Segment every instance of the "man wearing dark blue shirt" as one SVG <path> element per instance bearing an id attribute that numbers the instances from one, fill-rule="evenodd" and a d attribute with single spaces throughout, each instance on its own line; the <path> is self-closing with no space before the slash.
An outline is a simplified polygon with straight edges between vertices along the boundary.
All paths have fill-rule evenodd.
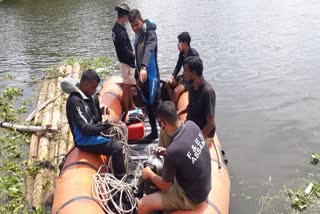
<path id="1" fill-rule="evenodd" d="M 120 63 L 119 65 L 121 74 L 123 79 L 123 93 L 122 98 L 124 111 L 125 115 L 124 114 L 123 118 L 127 118 L 125 117 L 129 110 L 136 109 L 133 100 L 132 91 L 132 87 L 135 83 L 134 75 L 135 71 L 135 63 L 134 61 L 135 57 L 126 28 L 124 26 L 128 20 L 129 14 L 130 9 L 127 4 L 123 3 L 118 6 L 114 9 L 117 11 L 117 20 L 112 30 L 112 36 L 118 59 Z"/>

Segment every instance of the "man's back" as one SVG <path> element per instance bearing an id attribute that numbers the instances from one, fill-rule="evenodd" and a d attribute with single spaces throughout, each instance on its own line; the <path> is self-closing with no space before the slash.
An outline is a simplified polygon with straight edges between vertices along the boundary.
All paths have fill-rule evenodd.
<path id="1" fill-rule="evenodd" d="M 163 177 L 165 181 L 172 181 L 173 176 L 175 176 L 179 184 L 194 203 L 200 203 L 204 201 L 211 189 L 211 174 L 210 153 L 200 129 L 193 121 L 187 121 L 171 138 L 172 141 L 166 151 L 165 157 L 165 168 Z"/>
<path id="2" fill-rule="evenodd" d="M 128 65 L 133 68 L 135 67 L 135 65 L 133 51 L 130 41 L 129 37 L 125 28 L 125 27 L 120 24 L 116 22 L 112 30 L 112 36 L 117 55 L 119 61 Z"/>

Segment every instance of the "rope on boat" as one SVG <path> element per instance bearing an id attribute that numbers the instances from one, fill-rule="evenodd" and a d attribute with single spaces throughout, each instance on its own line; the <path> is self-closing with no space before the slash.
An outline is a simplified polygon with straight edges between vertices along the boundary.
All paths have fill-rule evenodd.
<path id="1" fill-rule="evenodd" d="M 114 175 L 110 173 L 102 173 L 102 171 L 107 170 L 107 166 L 103 165 L 99 168 L 97 173 L 93 177 L 92 190 L 92 194 L 94 198 L 98 201 L 103 208 L 106 213 L 111 214 L 116 213 L 114 212 L 121 213 L 126 213 L 130 214 L 135 212 L 137 205 L 136 200 L 132 193 L 133 187 L 132 185 L 125 182 L 126 176 L 125 176 L 120 180 L 114 177 Z"/>
<path id="2" fill-rule="evenodd" d="M 112 157 L 110 157 L 107 165 L 102 165 L 99 169 L 96 174 L 93 175 L 92 190 L 92 194 L 94 198 L 98 201 L 103 208 L 106 213 L 135 213 L 137 205 L 136 199 L 133 194 L 133 189 L 137 188 L 131 184 L 126 183 L 128 176 L 132 176 L 135 180 L 134 184 L 138 183 L 137 178 L 143 167 L 142 161 L 140 157 L 136 162 L 130 161 L 130 155 L 138 157 L 140 156 L 138 152 L 130 148 L 127 142 L 128 136 L 128 130 L 126 125 L 122 121 L 109 119 L 108 121 L 111 126 L 107 133 L 101 133 L 101 135 L 110 138 L 114 141 L 122 144 L 123 151 L 124 155 L 124 161 L 126 169 L 127 174 L 120 180 L 116 179 L 113 174 L 107 172 L 112 172 Z"/>

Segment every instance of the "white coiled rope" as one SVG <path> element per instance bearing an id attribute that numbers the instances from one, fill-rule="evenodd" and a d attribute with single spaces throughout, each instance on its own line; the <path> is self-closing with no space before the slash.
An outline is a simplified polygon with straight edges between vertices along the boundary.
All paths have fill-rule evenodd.
<path id="1" fill-rule="evenodd" d="M 111 127 L 106 134 L 102 133 L 100 134 L 104 136 L 112 139 L 112 141 L 120 143 L 122 145 L 124 157 L 124 161 L 126 169 L 127 174 L 120 180 L 116 179 L 113 174 L 107 172 L 113 172 L 112 167 L 112 157 L 110 157 L 107 165 L 102 165 L 99 169 L 97 173 L 93 175 L 92 190 L 92 194 L 94 198 L 98 201 L 103 208 L 106 213 L 114 213 L 107 204 L 111 204 L 118 213 L 134 213 L 137 205 L 136 200 L 132 193 L 133 185 L 124 182 L 128 175 L 134 175 L 135 180 L 139 175 L 138 173 L 142 171 L 143 165 L 140 157 L 137 162 L 130 162 L 130 154 L 139 157 L 139 153 L 136 151 L 131 149 L 127 143 L 128 135 L 128 130 L 126 125 L 122 121 L 109 119 L 108 121 Z M 124 196 L 130 204 L 130 208 L 126 208 L 123 203 Z M 114 196 L 118 194 L 119 197 L 120 195 L 118 203 L 114 200 Z M 137 180 L 134 182 L 137 183 Z"/>
<path id="2" fill-rule="evenodd" d="M 106 170 L 106 166 L 102 165 L 99 169 L 97 173 L 93 176 L 92 191 L 93 196 L 100 204 L 103 208 L 105 212 L 109 214 L 113 214 L 115 209 L 119 213 L 126 213 L 130 214 L 134 212 L 137 206 L 136 200 L 132 193 L 132 185 L 125 182 L 126 176 L 123 177 L 121 181 L 115 178 L 113 174 L 109 173 L 102 173 Z M 126 198 L 126 201 L 130 203 L 130 206 L 126 206 L 129 204 L 123 204 L 123 199 Z M 115 201 L 114 199 L 116 195 L 119 197 L 119 201 Z M 114 209 L 113 211 L 110 206 L 110 204 Z"/>

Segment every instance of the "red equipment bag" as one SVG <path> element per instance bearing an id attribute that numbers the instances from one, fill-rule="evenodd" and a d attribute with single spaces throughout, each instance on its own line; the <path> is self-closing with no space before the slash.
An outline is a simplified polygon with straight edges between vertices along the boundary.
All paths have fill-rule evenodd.
<path id="1" fill-rule="evenodd" d="M 128 140 L 131 141 L 141 140 L 144 136 L 144 117 L 143 113 L 141 109 L 135 109 L 137 110 L 132 110 L 128 112 L 126 120 L 126 124 L 128 129 Z"/>

